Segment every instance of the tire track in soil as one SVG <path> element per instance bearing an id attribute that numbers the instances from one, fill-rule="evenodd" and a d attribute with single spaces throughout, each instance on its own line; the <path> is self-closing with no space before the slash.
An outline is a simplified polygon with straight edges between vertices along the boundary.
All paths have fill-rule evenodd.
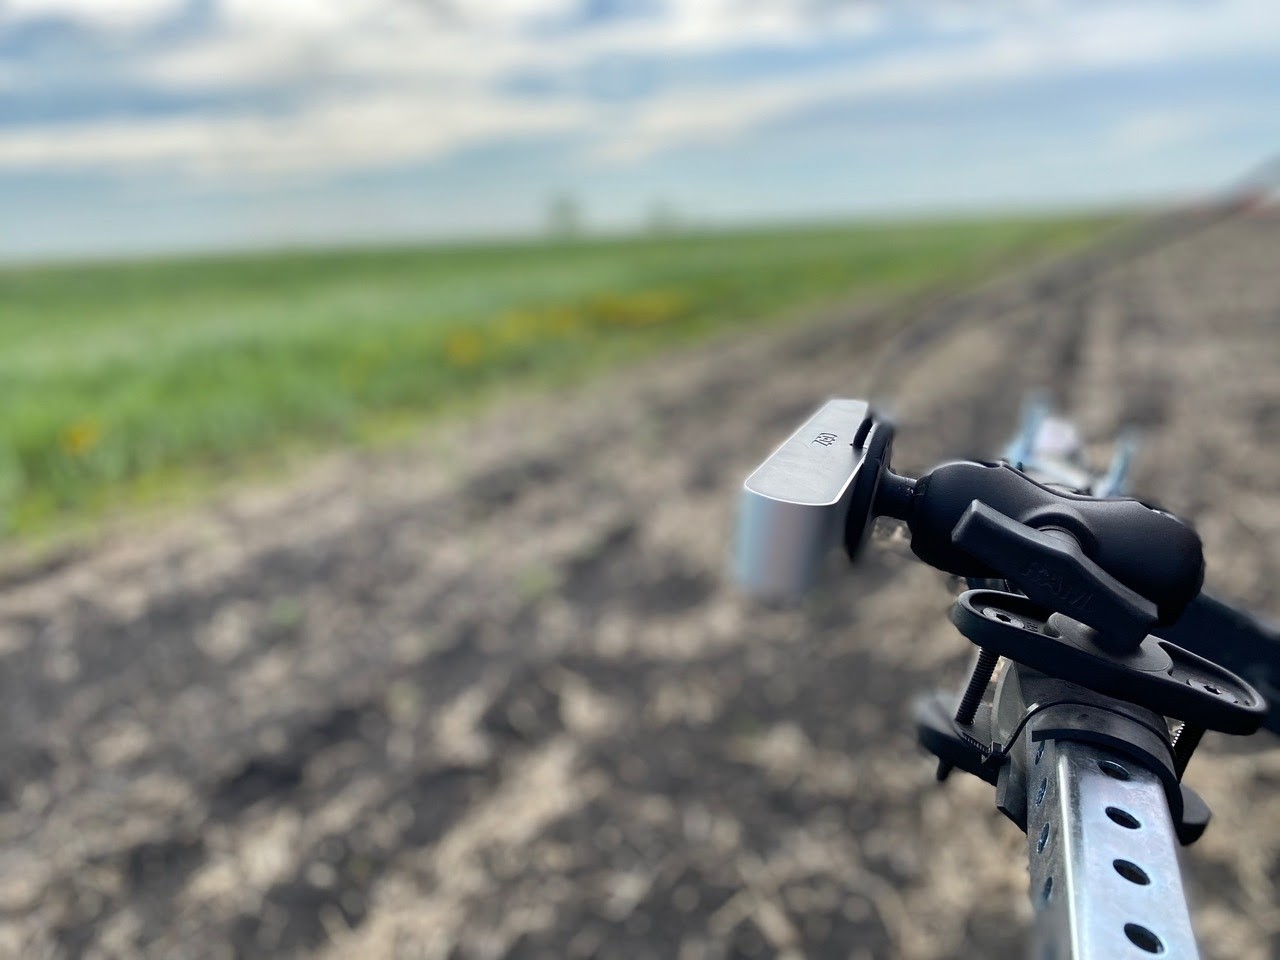
<path id="1" fill-rule="evenodd" d="M 31 957 L 934 957 L 1017 954 L 1027 922 L 1024 839 L 996 815 L 984 784 L 936 784 L 911 740 L 909 697 L 960 675 L 968 652 L 944 621 L 949 594 L 941 578 L 911 562 L 889 530 L 854 577 L 836 560 L 823 588 L 799 610 L 756 610 L 721 581 L 735 491 L 744 473 L 820 399 L 877 380 L 901 424 L 897 462 L 909 470 L 947 455 L 989 452 L 1009 433 L 1023 392 L 1045 384 L 1075 405 L 1090 439 L 1107 440 L 1128 413 L 1165 425 L 1143 457 L 1145 488 L 1195 517 L 1206 535 L 1211 577 L 1242 599 L 1275 610 L 1278 453 L 1256 443 L 1276 394 L 1279 223 L 1243 217 L 1124 254 L 1109 251 L 910 309 L 915 336 L 895 341 L 905 309 L 837 311 L 795 329 L 716 343 L 564 397 L 500 409 L 393 456 L 334 460 L 290 489 L 251 492 L 189 519 L 9 578 L 0 600 L 0 832 L 0 955 Z M 1220 818 L 1188 860 L 1206 956 L 1262 957 L 1275 953 L 1278 801 L 1275 753 L 1248 746 L 1197 759 L 1191 775 Z"/>

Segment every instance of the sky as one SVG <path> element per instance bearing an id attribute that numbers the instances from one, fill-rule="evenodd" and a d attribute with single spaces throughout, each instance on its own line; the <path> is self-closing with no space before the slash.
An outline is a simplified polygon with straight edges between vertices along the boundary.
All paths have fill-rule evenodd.
<path id="1" fill-rule="evenodd" d="M 571 197 L 587 230 L 640 229 L 660 212 L 693 224 L 848 217 L 883 217 L 1170 202 L 1205 195 L 1280 149 L 1280 4 L 1272 0 L 659 0 L 0 0 L 0 259 L 23 260 L 207 249 L 526 234 L 544 230 L 555 197 Z"/>

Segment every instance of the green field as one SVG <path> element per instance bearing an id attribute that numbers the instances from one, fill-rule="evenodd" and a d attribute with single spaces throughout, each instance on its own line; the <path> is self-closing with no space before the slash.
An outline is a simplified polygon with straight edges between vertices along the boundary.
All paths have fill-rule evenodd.
<path id="1" fill-rule="evenodd" d="M 886 297 L 967 281 L 1021 259 L 1084 243 L 1115 218 L 1062 218 L 780 229 L 655 238 L 272 254 L 0 271 L 0 529 L 9 535 L 37 532 L 91 518 L 110 506 L 142 502 L 237 475 L 306 451 L 368 441 L 437 413 L 474 404 L 499 385 L 555 385 L 662 347 L 776 318 L 803 306 L 851 296 Z"/>

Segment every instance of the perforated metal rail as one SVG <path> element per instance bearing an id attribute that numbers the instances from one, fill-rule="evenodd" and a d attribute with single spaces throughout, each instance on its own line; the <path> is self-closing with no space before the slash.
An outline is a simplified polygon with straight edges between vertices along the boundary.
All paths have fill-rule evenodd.
<path id="1" fill-rule="evenodd" d="M 1178 847 L 1164 789 L 1155 775 L 1120 755 L 1085 743 L 1047 740 L 1028 744 L 1028 835 L 1032 901 L 1036 912 L 1035 955 L 1039 960 L 1192 960 L 1199 957 L 1186 904 L 1177 857 Z"/>

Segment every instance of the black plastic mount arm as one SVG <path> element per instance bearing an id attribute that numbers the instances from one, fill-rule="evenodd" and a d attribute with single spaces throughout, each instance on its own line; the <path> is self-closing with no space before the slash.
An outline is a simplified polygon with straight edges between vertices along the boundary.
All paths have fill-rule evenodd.
<path id="1" fill-rule="evenodd" d="M 1280 735 L 1280 626 L 1202 591 L 1174 624 L 1155 630 L 1158 636 L 1216 663 L 1241 676 L 1259 691 L 1271 706 L 1263 726 Z"/>
<path id="2" fill-rule="evenodd" d="M 905 520 L 910 531 L 912 552 L 930 565 L 959 576 L 1004 579 L 1048 605 L 1096 628 L 1139 639 L 1155 624 L 1172 624 L 1200 591 L 1205 567 L 1200 540 L 1194 530 L 1172 515 L 1132 498 L 1098 499 L 1046 487 L 1008 465 L 960 461 L 939 466 L 915 482 L 909 490 L 887 478 L 875 512 Z"/>
<path id="3" fill-rule="evenodd" d="M 962 550 L 1005 574 L 1025 595 L 1052 610 L 1060 611 L 1097 629 L 1101 638 L 1114 638 L 1121 647 L 1134 646 L 1144 638 L 1156 624 L 1158 617 L 1156 605 L 1115 579 L 1083 553 L 1078 543 L 1070 535 L 1037 530 L 1011 519 L 976 499 L 966 510 L 952 531 L 952 542 Z"/>

